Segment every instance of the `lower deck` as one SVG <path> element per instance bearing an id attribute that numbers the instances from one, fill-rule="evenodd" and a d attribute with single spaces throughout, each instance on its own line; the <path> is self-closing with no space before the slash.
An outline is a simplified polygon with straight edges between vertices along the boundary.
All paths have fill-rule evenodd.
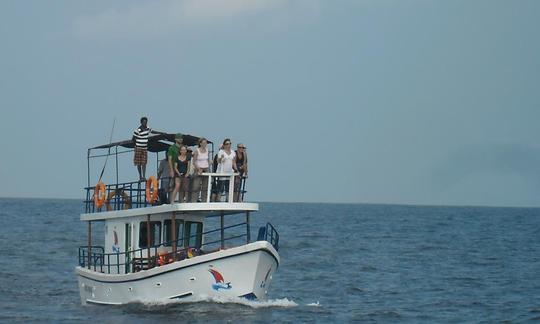
<path id="1" fill-rule="evenodd" d="M 234 209 L 234 204 L 227 203 L 228 210 L 212 210 L 213 206 L 206 206 L 200 210 L 201 204 L 197 204 L 199 210 L 191 210 L 187 204 L 168 205 L 148 208 L 152 213 L 144 214 L 145 208 L 137 209 L 138 214 L 131 216 L 132 210 L 101 213 L 101 219 L 95 219 L 98 214 L 81 215 L 81 219 L 88 220 L 88 244 L 79 248 L 79 266 L 96 272 L 110 274 L 128 274 L 163 266 L 178 261 L 196 258 L 230 248 L 252 243 L 250 216 L 250 209 L 245 209 L 243 214 Z M 267 241 L 278 251 L 279 235 L 273 225 L 269 223 L 258 229 L 256 241 Z M 94 237 L 94 233 L 103 231 L 103 244 L 96 244 L 99 240 Z M 93 228 L 94 223 L 103 223 L 100 229 Z"/>
<path id="2" fill-rule="evenodd" d="M 117 305 L 137 301 L 159 301 L 181 299 L 195 301 L 199 298 L 218 297 L 243 297 L 251 299 L 265 299 L 272 280 L 272 275 L 276 272 L 280 262 L 278 253 L 268 241 L 258 241 L 240 246 L 170 263 L 165 265 L 138 272 L 114 275 L 98 272 L 81 267 L 76 268 L 78 277 L 81 300 L 83 304 L 87 303 Z"/>

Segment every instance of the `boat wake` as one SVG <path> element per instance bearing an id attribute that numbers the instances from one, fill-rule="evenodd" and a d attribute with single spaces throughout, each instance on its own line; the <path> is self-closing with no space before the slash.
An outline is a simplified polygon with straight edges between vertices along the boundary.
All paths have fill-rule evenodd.
<path id="1" fill-rule="evenodd" d="M 217 297 L 201 296 L 194 300 L 192 299 L 188 301 L 178 300 L 168 300 L 151 302 L 139 301 L 147 307 L 170 305 L 187 304 L 200 303 L 202 302 L 220 304 L 234 304 L 247 306 L 255 309 L 262 308 L 267 308 L 282 307 L 286 308 L 299 306 L 296 302 L 287 298 L 275 299 L 263 300 L 265 301 L 257 300 L 249 300 L 244 298 L 238 297 L 228 297 L 230 296 Z"/>

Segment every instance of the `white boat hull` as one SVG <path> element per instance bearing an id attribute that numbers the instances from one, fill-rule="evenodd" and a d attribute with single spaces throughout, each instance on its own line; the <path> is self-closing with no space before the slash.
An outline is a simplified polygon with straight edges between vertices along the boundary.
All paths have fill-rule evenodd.
<path id="1" fill-rule="evenodd" d="M 80 267 L 76 268 L 82 304 L 90 303 L 118 305 L 133 302 L 151 302 L 180 299 L 185 300 L 196 300 L 207 297 L 240 297 L 265 299 L 274 273 L 279 265 L 279 255 L 270 243 L 263 241 L 256 242 L 187 259 L 147 270 L 126 274 L 107 274 Z"/>

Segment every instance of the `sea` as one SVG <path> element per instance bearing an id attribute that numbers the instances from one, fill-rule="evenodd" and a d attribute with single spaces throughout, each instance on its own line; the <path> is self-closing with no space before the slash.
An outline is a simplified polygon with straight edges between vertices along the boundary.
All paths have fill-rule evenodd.
<path id="1" fill-rule="evenodd" d="M 49 322 L 145 323 L 214 322 L 252 323 L 355 322 L 384 323 L 457 323 L 540 322 L 540 208 L 447 207 L 361 204 L 261 203 L 261 211 L 252 215 L 254 237 L 257 227 L 271 222 L 279 231 L 281 264 L 273 279 L 267 301 L 249 301 L 241 299 L 204 299 L 194 302 L 180 302 L 133 303 L 123 306 L 81 306 L 74 267 L 78 264 L 78 246 L 86 244 L 86 225 L 79 220 L 84 205 L 78 200 L 30 199 L 0 198 L 0 322 L 12 323 Z"/>

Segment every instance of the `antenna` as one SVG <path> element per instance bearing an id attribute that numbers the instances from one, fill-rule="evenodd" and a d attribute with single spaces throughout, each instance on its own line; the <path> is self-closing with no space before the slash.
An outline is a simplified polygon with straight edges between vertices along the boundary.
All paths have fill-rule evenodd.
<path id="1" fill-rule="evenodd" d="M 102 181 L 101 180 L 105 170 L 109 155 L 110 155 L 110 146 L 108 149 L 108 153 L 106 157 L 100 176 L 98 180 L 98 183 Z M 109 144 L 109 146 L 112 142 L 112 138 L 115 126 L 116 118 L 114 116 L 112 128 L 110 133 Z"/>

